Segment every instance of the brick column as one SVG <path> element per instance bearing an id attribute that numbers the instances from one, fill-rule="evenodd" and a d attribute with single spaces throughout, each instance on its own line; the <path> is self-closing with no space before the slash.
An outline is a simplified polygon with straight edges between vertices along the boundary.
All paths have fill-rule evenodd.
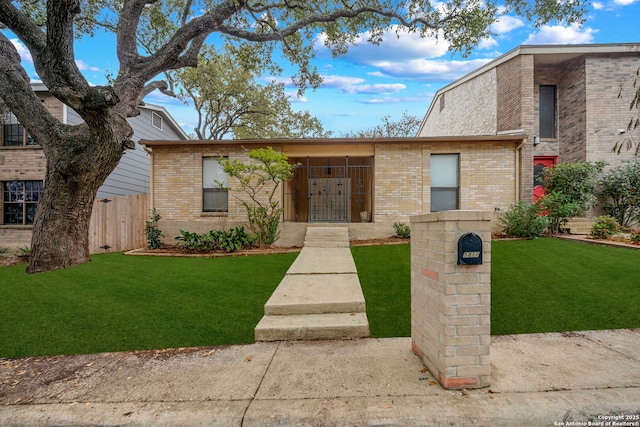
<path id="1" fill-rule="evenodd" d="M 446 211 L 411 217 L 411 307 L 412 313 L 411 324 L 412 348 L 444 388 L 477 388 L 490 386 L 490 351 L 491 223 L 492 213 L 483 211 Z M 482 265 L 458 265 L 458 238 L 469 232 L 475 232 L 482 240 Z"/>

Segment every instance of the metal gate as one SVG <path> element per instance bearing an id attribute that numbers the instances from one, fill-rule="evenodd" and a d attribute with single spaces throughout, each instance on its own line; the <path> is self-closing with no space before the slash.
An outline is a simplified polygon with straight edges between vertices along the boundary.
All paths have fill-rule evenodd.
<path id="1" fill-rule="evenodd" d="M 350 209 L 350 181 L 346 176 L 346 167 L 340 166 L 331 166 L 329 167 L 309 167 L 308 189 L 309 189 L 309 212 L 308 222 L 347 222 Z"/>

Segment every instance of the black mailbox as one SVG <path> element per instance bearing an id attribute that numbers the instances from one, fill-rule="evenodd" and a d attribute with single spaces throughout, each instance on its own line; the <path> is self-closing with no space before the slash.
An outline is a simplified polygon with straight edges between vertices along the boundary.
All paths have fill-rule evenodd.
<path id="1" fill-rule="evenodd" d="M 475 265 L 482 264 L 482 239 L 476 233 L 470 232 L 461 236 L 458 241 L 458 265 Z"/>

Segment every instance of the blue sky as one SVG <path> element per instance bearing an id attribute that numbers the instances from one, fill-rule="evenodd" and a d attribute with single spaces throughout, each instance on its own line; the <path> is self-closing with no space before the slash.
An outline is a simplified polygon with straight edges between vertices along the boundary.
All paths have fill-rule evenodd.
<path id="1" fill-rule="evenodd" d="M 369 128 L 379 124 L 383 116 L 388 115 L 395 121 L 405 111 L 420 118 L 424 116 L 436 91 L 447 84 L 522 44 L 580 44 L 640 42 L 640 27 L 637 20 L 640 15 L 640 0 L 606 0 L 591 2 L 584 25 L 567 27 L 552 25 L 535 28 L 520 18 L 504 17 L 492 27 L 497 35 L 481 42 L 467 58 L 448 52 L 448 45 L 442 40 L 422 39 L 415 35 L 403 34 L 398 39 L 393 32 L 378 46 L 367 44 L 365 36 L 342 57 L 335 59 L 318 43 L 318 52 L 314 62 L 324 79 L 324 85 L 315 91 L 309 90 L 301 97 L 296 97 L 296 89 L 291 86 L 287 74 L 278 78 L 288 85 L 293 108 L 301 111 L 306 110 L 320 119 L 326 130 L 331 130 L 336 136 Z M 98 34 L 92 38 L 85 38 L 77 42 L 75 49 L 78 64 L 91 84 L 104 84 L 106 73 L 116 74 L 118 66 L 113 36 Z M 188 134 L 192 132 L 196 120 L 193 108 L 159 93 L 153 93 L 146 98 L 147 102 L 164 106 Z M 38 80 L 25 48 L 17 44 L 23 59 L 23 64 L 34 80 Z"/>

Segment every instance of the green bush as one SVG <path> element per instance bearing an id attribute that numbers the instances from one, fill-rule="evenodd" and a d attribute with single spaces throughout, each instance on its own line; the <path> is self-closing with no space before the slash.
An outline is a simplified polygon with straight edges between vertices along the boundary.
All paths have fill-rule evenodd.
<path id="1" fill-rule="evenodd" d="M 549 231 L 554 234 L 559 232 L 561 227 L 571 218 L 581 214 L 590 207 L 594 206 L 597 200 L 595 193 L 599 180 L 599 176 L 605 166 L 603 162 L 592 163 L 588 162 L 579 162 L 577 163 L 562 163 L 545 170 L 544 178 L 546 195 L 537 202 L 549 218 Z"/>
<path id="2" fill-rule="evenodd" d="M 640 221 L 640 159 L 636 158 L 634 162 L 623 165 L 610 170 L 603 175 L 601 182 L 601 189 L 600 194 L 604 195 L 607 199 L 604 208 L 605 212 L 614 218 L 623 227 L 628 227 L 635 222 Z"/>
<path id="3" fill-rule="evenodd" d="M 397 236 L 403 238 L 410 238 L 410 235 L 411 231 L 409 226 L 403 223 L 397 222 L 393 224 L 394 228 Z"/>
<path id="4" fill-rule="evenodd" d="M 155 208 L 150 212 L 149 219 L 145 223 L 145 234 L 147 242 L 147 247 L 151 249 L 156 249 L 162 246 L 160 239 L 163 235 L 158 227 L 158 222 L 161 218 L 161 217 Z"/>
<path id="5" fill-rule="evenodd" d="M 504 234 L 510 237 L 521 237 L 526 238 L 542 236 L 548 227 L 549 221 L 547 217 L 542 215 L 540 207 L 536 204 L 526 203 L 521 201 L 511 206 L 507 212 L 500 216 L 499 223 L 504 228 Z"/>
<path id="6" fill-rule="evenodd" d="M 615 219 L 610 216 L 600 216 L 592 227 L 591 236 L 597 239 L 607 239 L 612 236 L 618 232 L 620 227 L 618 223 Z"/>
<path id="7" fill-rule="evenodd" d="M 183 249 L 194 252 L 218 252 L 223 251 L 229 253 L 252 247 L 255 243 L 255 236 L 246 233 L 244 227 L 237 227 L 227 231 L 212 230 L 207 233 L 196 233 L 180 230 L 181 235 L 174 238 L 178 241 L 177 246 Z"/>
<path id="8" fill-rule="evenodd" d="M 635 244 L 640 244 L 640 229 L 634 229 L 636 230 L 632 230 L 630 236 L 630 240 Z"/>

